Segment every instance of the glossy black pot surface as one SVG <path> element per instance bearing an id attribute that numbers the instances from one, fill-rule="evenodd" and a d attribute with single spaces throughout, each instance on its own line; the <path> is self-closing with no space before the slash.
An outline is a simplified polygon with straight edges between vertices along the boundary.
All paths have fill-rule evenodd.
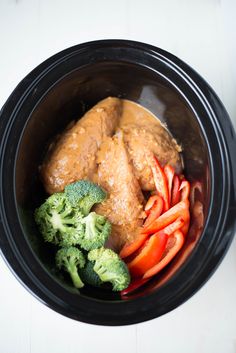
<path id="1" fill-rule="evenodd" d="M 0 233 L 0 245 L 3 256 L 17 277 L 34 295 L 51 308 L 69 317 L 85 322 L 106 325 L 120 325 L 136 323 L 157 317 L 177 307 L 197 291 L 216 269 L 226 252 L 234 234 L 235 219 L 236 173 L 235 157 L 236 149 L 235 133 L 228 116 L 220 100 L 206 82 L 187 65 L 174 56 L 158 48 L 142 43 L 120 40 L 107 40 L 86 43 L 65 50 L 48 59 L 31 72 L 16 88 L 2 109 L 0 119 L 1 156 L 0 175 L 0 208 L 1 214 Z M 172 264 L 160 275 L 154 278 L 129 299 L 121 300 L 119 294 L 86 286 L 79 294 L 64 277 L 59 277 L 54 268 L 53 249 L 43 243 L 33 220 L 33 211 L 46 196 L 38 176 L 38 169 L 49 141 L 67 125 L 69 121 L 79 117 L 94 104 L 108 96 L 115 96 L 132 100 L 145 106 L 164 122 L 177 141 L 182 145 L 186 176 L 192 181 L 200 181 L 203 188 L 201 198 L 204 208 L 204 228 L 200 237 L 192 242 L 192 250 L 187 256 L 179 255 L 184 261 L 174 269 Z"/>

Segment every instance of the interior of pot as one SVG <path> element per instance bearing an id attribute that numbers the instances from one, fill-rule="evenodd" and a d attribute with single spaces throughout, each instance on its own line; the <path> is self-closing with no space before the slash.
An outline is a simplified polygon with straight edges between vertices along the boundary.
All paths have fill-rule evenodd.
<path id="1" fill-rule="evenodd" d="M 44 190 L 39 177 L 39 168 L 48 145 L 55 135 L 62 131 L 69 122 L 79 118 L 92 106 L 105 97 L 112 96 L 128 99 L 141 104 L 155 114 L 162 122 L 166 124 L 169 130 L 183 148 L 184 172 L 187 178 L 192 182 L 196 181 L 200 182 L 203 188 L 203 192 L 196 193 L 196 197 L 203 203 L 204 212 L 207 212 L 209 195 L 208 178 L 209 164 L 207 146 L 195 115 L 184 98 L 172 84 L 155 72 L 142 66 L 120 62 L 104 62 L 83 67 L 70 73 L 57 82 L 44 95 L 33 111 L 23 131 L 19 145 L 16 163 L 16 199 L 20 218 L 24 233 L 37 257 L 50 272 L 70 289 L 70 283 L 66 277 L 59 277 L 55 269 L 54 260 L 55 250 L 53 246 L 44 243 L 35 225 L 33 214 L 34 209 L 40 205 L 47 196 Z M 187 252 L 193 249 L 200 235 L 192 233 L 187 242 L 191 247 L 186 246 L 180 253 L 177 260 L 169 265 L 163 272 L 146 285 L 146 290 L 152 289 L 169 278 L 185 260 Z M 87 286 L 81 291 L 84 295 L 104 299 L 119 298 L 107 290 L 96 289 Z M 144 294 L 145 290 L 141 289 L 140 294 Z"/>

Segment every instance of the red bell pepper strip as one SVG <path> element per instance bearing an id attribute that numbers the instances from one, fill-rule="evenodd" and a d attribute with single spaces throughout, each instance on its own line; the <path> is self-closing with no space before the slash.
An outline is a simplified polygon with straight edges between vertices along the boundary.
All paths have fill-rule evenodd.
<path id="1" fill-rule="evenodd" d="M 147 233 L 141 233 L 134 242 L 131 243 L 124 246 L 120 252 L 119 255 L 121 258 L 125 258 L 131 255 L 136 251 L 142 246 L 149 236 Z M 180 217 L 179 217 L 172 223 L 166 226 L 163 230 L 165 234 L 170 235 L 175 231 L 183 227 L 184 223 L 184 219 Z"/>
<path id="2" fill-rule="evenodd" d="M 161 196 L 164 202 L 164 211 L 167 211 L 169 208 L 169 197 L 167 180 L 166 176 L 156 157 L 153 155 L 151 155 L 149 159 L 150 161 L 150 165 L 153 175 L 155 186 L 157 190 L 159 196 Z"/>
<path id="3" fill-rule="evenodd" d="M 185 221 L 185 223 L 181 229 L 181 233 L 182 232 L 184 236 L 186 236 L 188 232 L 190 223 L 190 219 L 189 219 Z"/>
<path id="4" fill-rule="evenodd" d="M 167 164 L 164 168 L 164 172 L 166 176 L 168 185 L 169 204 L 170 206 L 171 200 L 171 196 L 173 179 L 175 174 L 174 168 L 172 166 L 168 165 Z"/>
<path id="5" fill-rule="evenodd" d="M 121 258 L 125 258 L 129 256 L 139 249 L 147 239 L 149 236 L 149 235 L 144 233 L 140 233 L 137 237 L 132 243 L 126 244 L 124 245 L 119 254 L 119 255 Z"/>
<path id="6" fill-rule="evenodd" d="M 183 228 L 185 222 L 183 218 L 182 217 L 178 217 L 175 221 L 164 228 L 163 230 L 165 233 L 166 234 L 170 236 L 173 233 L 177 230 Z"/>
<path id="7" fill-rule="evenodd" d="M 158 196 L 157 195 L 153 195 L 149 197 L 148 201 L 147 201 L 144 209 L 147 216 L 149 214 L 151 209 L 153 206 L 155 202 L 158 198 Z"/>
<path id="8" fill-rule="evenodd" d="M 166 246 L 168 238 L 168 236 L 164 231 L 160 231 L 149 238 L 143 248 L 140 252 L 131 262 L 127 264 L 131 276 L 136 278 L 141 276 L 156 264 L 159 262 L 162 256 Z"/>
<path id="9" fill-rule="evenodd" d="M 163 208 L 163 202 L 162 198 L 156 195 L 157 196 L 150 196 L 152 197 L 150 198 L 155 197 L 155 201 L 151 209 L 148 210 L 149 213 L 148 216 L 145 221 L 143 225 L 144 227 L 149 225 L 156 219 L 161 215 Z"/>
<path id="10" fill-rule="evenodd" d="M 159 272 L 166 266 L 170 263 L 170 262 L 176 255 L 182 247 L 184 243 L 184 237 L 181 231 L 179 230 L 177 230 L 173 235 L 174 239 L 175 237 L 175 242 L 174 244 L 169 250 L 166 254 L 161 260 L 160 262 L 159 262 L 154 266 L 148 270 L 147 270 L 143 276 L 143 279 L 146 279 L 151 277 L 155 275 Z"/>
<path id="11" fill-rule="evenodd" d="M 183 180 L 185 181 L 182 181 L 179 189 L 181 192 L 180 200 L 182 201 L 183 200 L 189 199 L 190 191 L 190 184 L 187 180 Z"/>
<path id="12" fill-rule="evenodd" d="M 174 222 L 178 217 L 182 217 L 185 221 L 189 220 L 189 200 L 185 200 L 180 202 L 174 206 L 164 213 L 151 224 L 148 226 L 142 229 L 142 233 L 152 234 L 164 228 L 168 225 Z"/>
<path id="13" fill-rule="evenodd" d="M 191 184 L 190 193 L 190 205 L 191 209 L 192 209 L 195 203 L 196 199 L 196 191 L 198 191 L 200 196 L 202 196 L 203 190 L 203 186 L 201 182 L 200 181 L 196 181 Z"/>
<path id="14" fill-rule="evenodd" d="M 201 229 L 203 228 L 204 222 L 204 217 L 203 206 L 202 202 L 196 200 L 193 206 L 193 211 L 192 209 L 194 223 L 196 223 L 197 227 Z"/>
<path id="15" fill-rule="evenodd" d="M 125 296 L 130 294 L 132 293 L 148 281 L 150 279 L 135 279 L 137 280 L 133 280 L 128 287 L 120 292 L 121 296 Z"/>
<path id="16" fill-rule="evenodd" d="M 127 288 L 121 291 L 121 296 L 123 297 L 127 296 L 131 294 L 140 287 L 144 284 L 150 279 L 148 278 L 142 279 L 138 278 L 140 279 L 133 280 Z M 163 230 L 167 235 L 171 235 L 174 231 L 178 230 L 183 224 L 183 219 L 179 218 L 175 221 L 175 222 L 168 226 Z"/>
<path id="17" fill-rule="evenodd" d="M 155 203 L 156 201 L 157 203 L 159 198 L 161 198 L 157 195 L 153 195 L 151 196 L 150 196 L 146 204 L 144 209 L 147 216 L 148 216 L 151 210 Z"/>
<path id="18" fill-rule="evenodd" d="M 190 223 L 190 217 L 189 206 L 184 212 L 182 216 L 183 217 L 185 222 L 183 227 L 181 228 L 181 232 L 182 232 L 184 236 L 186 236 L 188 232 Z"/>
<path id="19" fill-rule="evenodd" d="M 180 185 L 180 180 L 178 175 L 175 175 L 173 179 L 172 193 L 171 198 L 171 207 L 172 207 L 180 201 L 180 189 L 179 191 Z"/>
<path id="20" fill-rule="evenodd" d="M 158 288 L 166 282 L 180 267 L 186 260 L 189 256 L 195 247 L 201 235 L 204 223 L 204 220 L 203 205 L 200 201 L 196 201 L 193 207 L 192 213 L 192 217 L 193 221 L 190 229 L 188 233 L 188 237 L 185 242 L 183 246 L 183 250 L 181 254 L 179 254 L 178 258 L 173 259 L 173 261 L 171 267 L 165 273 L 164 277 L 159 281 L 155 287 L 156 288 Z M 168 247 L 168 242 L 167 245 Z"/>
<path id="21" fill-rule="evenodd" d="M 187 180 L 183 180 L 181 183 L 180 187 L 179 191 L 180 189 L 181 194 L 180 198 L 183 202 L 183 200 L 188 200 L 190 195 L 190 184 Z M 184 236 L 185 235 L 188 233 L 190 222 L 190 215 L 189 210 L 190 209 L 186 210 L 185 221 L 185 223 L 181 230 Z"/>

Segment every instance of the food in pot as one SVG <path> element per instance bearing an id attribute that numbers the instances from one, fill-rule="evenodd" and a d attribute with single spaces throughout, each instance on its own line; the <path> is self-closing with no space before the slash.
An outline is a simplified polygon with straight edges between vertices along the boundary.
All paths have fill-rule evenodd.
<path id="1" fill-rule="evenodd" d="M 35 219 L 45 240 L 54 244 L 58 249 L 56 257 L 57 267 L 68 272 L 75 286 L 80 289 L 85 284 L 100 286 L 109 281 L 114 291 L 121 291 L 122 296 L 127 296 L 159 272 L 172 260 L 182 247 L 190 224 L 189 202 L 190 184 L 181 173 L 183 168 L 180 152 L 181 148 L 165 127 L 149 111 L 137 104 L 127 100 L 109 97 L 101 101 L 91 109 L 77 122 L 60 134 L 50 146 L 40 169 L 42 180 L 46 191 L 52 195 L 35 211 Z"/>
<path id="2" fill-rule="evenodd" d="M 111 283 L 113 291 L 120 291 L 128 286 L 130 282 L 130 275 L 127 266 L 117 254 L 112 250 L 103 247 L 111 231 L 111 224 L 105 217 L 98 214 L 91 210 L 94 204 L 98 203 L 105 199 L 107 195 L 106 192 L 97 185 L 89 181 L 83 180 L 68 185 L 65 191 L 51 195 L 35 212 L 35 220 L 45 241 L 54 244 L 58 249 L 55 258 L 55 262 L 58 269 L 68 273 L 70 276 L 74 286 L 79 289 L 84 286 L 84 282 L 91 285 L 99 286 L 107 282 Z"/>
<path id="3" fill-rule="evenodd" d="M 77 180 L 85 179 L 92 180 L 97 169 L 96 156 L 98 150 L 104 138 L 113 135 L 116 129 L 121 110 L 121 103 L 119 99 L 115 98 L 107 98 L 96 105 L 91 109 L 77 122 L 72 127 L 68 127 L 61 135 L 60 134 L 50 146 L 41 168 L 41 174 L 45 190 L 50 194 L 64 190 L 65 186 Z"/>
<path id="4" fill-rule="evenodd" d="M 181 148 L 163 125 L 146 109 L 137 104 L 123 99 L 121 117 L 119 121 L 119 126 L 123 131 L 124 139 L 129 157 L 134 169 L 134 173 L 138 180 L 142 189 L 150 191 L 155 190 L 155 186 L 150 166 L 147 160 L 147 155 L 151 152 L 158 157 L 158 159 L 161 165 L 165 165 L 167 164 L 173 167 L 177 173 L 180 173 L 182 169 L 182 161 L 179 152 L 181 152 Z"/>
<path id="5" fill-rule="evenodd" d="M 109 240 L 109 246 L 118 251 L 127 241 L 130 242 L 135 239 L 140 230 L 141 225 L 142 226 L 144 214 L 143 210 L 144 198 L 138 181 L 134 174 L 132 165 L 130 162 L 123 138 L 123 134 L 121 130 L 112 137 L 106 138 L 102 144 L 97 156 L 98 170 L 98 176 L 97 181 L 108 193 L 108 199 L 96 206 L 96 212 L 107 217 L 112 224 L 112 234 Z"/>

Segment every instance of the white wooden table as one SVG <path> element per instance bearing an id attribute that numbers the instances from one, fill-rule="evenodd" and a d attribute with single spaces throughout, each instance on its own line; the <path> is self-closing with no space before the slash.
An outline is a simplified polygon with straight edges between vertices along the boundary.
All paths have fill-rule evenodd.
<path id="1" fill-rule="evenodd" d="M 43 60 L 66 47 L 86 41 L 98 39 L 111 38 L 133 39 L 156 45 L 172 52 L 187 62 L 201 74 L 211 84 L 222 100 L 236 126 L 236 25 L 234 24 L 236 12 L 236 0 L 121 0 L 117 1 L 107 0 L 94 1 L 88 0 L 0 0 L 0 105 L 1 107 L 16 85 L 26 74 Z M 236 239 L 232 246 L 215 274 L 197 294 L 176 310 L 160 318 L 141 324 L 123 327 L 100 327 L 77 322 L 60 315 L 41 304 L 22 287 L 14 277 L 2 259 L 0 259 L 0 353 L 94 353 L 152 353 L 156 352 L 171 353 L 236 353 Z"/>

